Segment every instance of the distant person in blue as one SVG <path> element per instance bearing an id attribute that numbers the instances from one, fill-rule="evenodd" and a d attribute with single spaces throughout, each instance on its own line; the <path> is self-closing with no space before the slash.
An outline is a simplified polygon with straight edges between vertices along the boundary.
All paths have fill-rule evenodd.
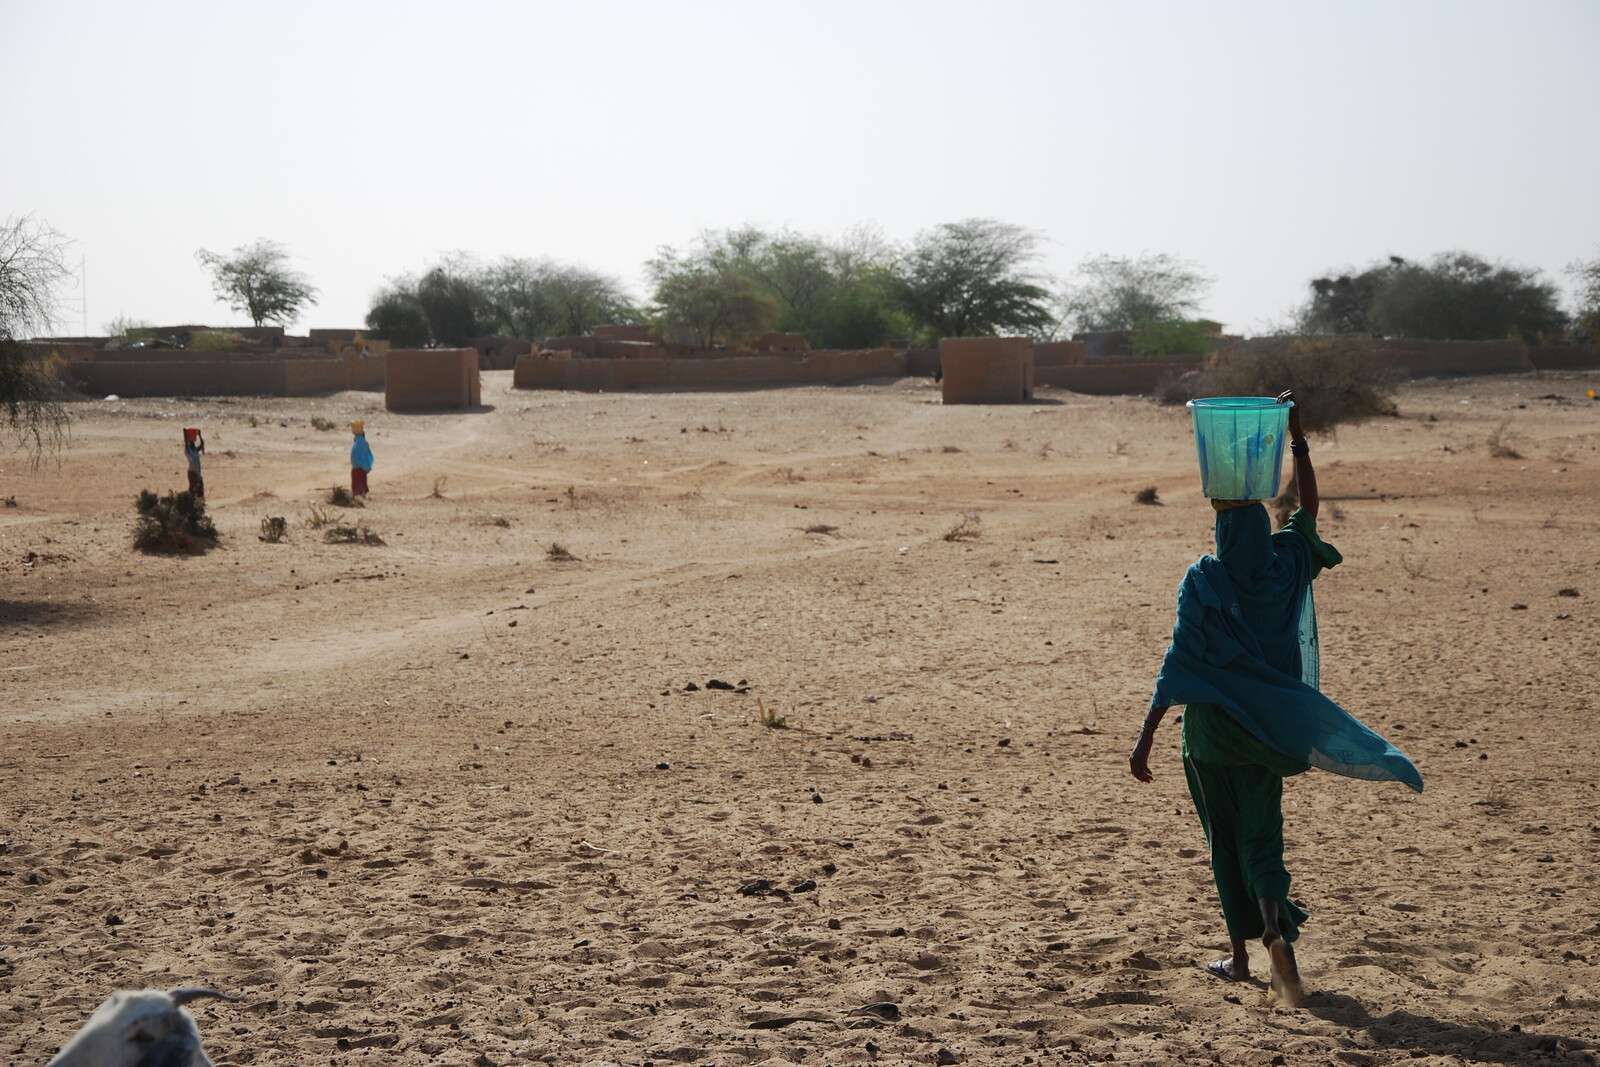
<path id="1" fill-rule="evenodd" d="M 1341 563 L 1340 553 L 1317 536 L 1318 490 L 1298 407 L 1290 407 L 1288 429 L 1301 505 L 1275 535 L 1261 501 L 1214 501 L 1216 553 L 1191 565 L 1180 588 L 1174 632 L 1139 739 L 1129 756 L 1130 773 L 1142 783 L 1153 779 L 1148 762 L 1155 731 L 1170 707 L 1183 704 L 1182 753 L 1189 790 L 1205 830 L 1214 878 L 1233 954 L 1205 965 L 1207 972 L 1233 983 L 1249 977 L 1248 941 L 1260 937 L 1269 954 L 1274 1001 L 1293 1008 L 1304 998 L 1293 946 L 1308 915 L 1289 898 L 1290 878 L 1283 861 L 1282 779 L 1318 767 L 1355 778 L 1399 781 L 1420 793 L 1421 775 L 1402 753 L 1318 691 L 1318 644 L 1311 584 L 1321 571 Z M 1284 392 L 1278 402 L 1292 402 L 1292 393 Z"/>
<path id="2" fill-rule="evenodd" d="M 205 450 L 205 445 L 202 433 L 199 428 L 184 428 L 184 445 L 189 491 L 194 497 L 203 499 L 205 495 L 201 457 Z"/>
<path id="3" fill-rule="evenodd" d="M 351 449 L 351 466 L 352 495 L 357 498 L 364 498 L 368 492 L 368 474 L 373 466 L 373 454 L 364 434 L 364 421 L 359 420 L 352 422 L 351 427 L 354 438 Z"/>

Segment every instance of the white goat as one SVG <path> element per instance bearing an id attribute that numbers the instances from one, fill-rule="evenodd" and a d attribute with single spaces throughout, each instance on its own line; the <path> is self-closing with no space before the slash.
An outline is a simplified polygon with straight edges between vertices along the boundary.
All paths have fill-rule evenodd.
<path id="1" fill-rule="evenodd" d="M 204 1052 L 194 1018 L 181 1006 L 194 999 L 211 997 L 234 1001 L 242 999 L 206 988 L 182 987 L 165 992 L 157 990 L 118 991 L 108 998 L 46 1067 L 214 1067 Z"/>

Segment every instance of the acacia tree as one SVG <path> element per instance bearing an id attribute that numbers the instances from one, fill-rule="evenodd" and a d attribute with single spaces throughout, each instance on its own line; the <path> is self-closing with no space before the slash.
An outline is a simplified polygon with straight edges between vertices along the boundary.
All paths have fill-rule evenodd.
<path id="1" fill-rule="evenodd" d="M 426 313 L 418 296 L 416 279 L 408 275 L 389 280 L 374 298 L 365 320 L 369 333 L 373 338 L 387 341 L 396 348 L 424 348 L 433 342 Z"/>
<path id="2" fill-rule="evenodd" d="M 507 258 L 484 266 L 465 253 L 455 253 L 427 271 L 420 279 L 410 275 L 390 279 L 374 298 L 366 319 L 373 336 L 401 346 L 460 345 L 490 332 L 537 342 L 551 336 L 578 336 L 590 333 L 597 324 L 638 322 L 643 318 L 618 280 L 581 266 L 545 259 Z"/>
<path id="3" fill-rule="evenodd" d="M 686 336 L 708 347 L 721 343 L 734 344 L 775 328 L 783 311 L 778 302 L 756 280 L 706 255 L 703 249 L 686 256 L 664 247 L 645 266 L 653 285 L 654 319 L 668 335 Z"/>
<path id="4" fill-rule="evenodd" d="M 1386 336 L 1454 340 L 1492 340 L 1519 337 L 1531 342 L 1563 332 L 1566 320 L 1559 307 L 1555 286 L 1543 280 L 1540 270 L 1492 263 L 1469 253 L 1453 252 L 1438 255 L 1427 265 L 1407 263 L 1398 267 L 1374 298 L 1368 313 L 1375 329 Z"/>
<path id="5" fill-rule="evenodd" d="M 601 324 L 636 322 L 642 317 L 618 280 L 585 267 L 545 259 L 507 258 L 477 272 L 476 276 L 483 295 L 485 323 L 501 334 L 536 341 L 553 336 L 583 336 Z"/>
<path id="6" fill-rule="evenodd" d="M 778 302 L 781 312 L 778 329 L 802 334 L 818 348 L 853 348 L 878 346 L 891 336 L 910 334 L 914 326 L 892 301 L 890 268 L 894 260 L 894 250 L 873 227 L 854 227 L 836 239 L 784 230 L 769 233 L 753 226 L 741 229 L 701 234 L 700 244 L 710 262 L 751 278 Z"/>
<path id="7" fill-rule="evenodd" d="M 1465 252 L 1448 252 L 1423 264 L 1392 256 L 1363 270 L 1312 280 L 1312 297 L 1300 316 L 1304 332 L 1337 333 L 1367 333 L 1381 337 L 1450 340 L 1498 340 L 1514 336 L 1533 341 L 1562 334 L 1566 324 L 1554 285 L 1544 280 L 1540 270 L 1495 263 Z"/>
<path id="8" fill-rule="evenodd" d="M 294 321 L 304 306 L 315 304 L 317 291 L 304 276 L 289 266 L 287 253 L 279 243 L 260 238 L 252 244 L 240 247 L 225 256 L 200 248 L 195 257 L 211 272 L 216 298 L 234 310 L 247 314 L 257 328 L 270 321 L 286 326 Z"/>
<path id="9" fill-rule="evenodd" d="M 0 420 L 36 465 L 44 453 L 56 449 L 65 435 L 68 418 L 59 401 L 59 387 L 33 351 L 21 341 L 46 330 L 55 323 L 56 289 L 72 275 L 65 261 L 66 239 L 47 225 L 33 220 L 31 216 L 13 216 L 0 223 Z"/>
<path id="10" fill-rule="evenodd" d="M 1141 330 L 1159 323 L 1173 323 L 1192 319 L 1199 311 L 1201 299 L 1214 281 L 1194 264 L 1167 254 L 1142 253 L 1136 257 L 1097 256 L 1082 261 L 1062 300 L 1064 315 L 1080 331 Z"/>
<path id="11" fill-rule="evenodd" d="M 894 267 L 891 297 L 929 340 L 1003 333 L 1036 334 L 1048 331 L 1057 319 L 1048 306 L 1047 278 L 1032 267 L 1038 256 L 1036 235 L 1021 227 L 989 219 L 976 218 L 941 225 L 919 234 Z"/>
<path id="12" fill-rule="evenodd" d="M 1575 282 L 1576 294 L 1576 304 L 1574 320 L 1582 336 L 1591 343 L 1600 342 L 1600 254 L 1593 259 L 1576 261 L 1569 265 L 1566 272 Z"/>

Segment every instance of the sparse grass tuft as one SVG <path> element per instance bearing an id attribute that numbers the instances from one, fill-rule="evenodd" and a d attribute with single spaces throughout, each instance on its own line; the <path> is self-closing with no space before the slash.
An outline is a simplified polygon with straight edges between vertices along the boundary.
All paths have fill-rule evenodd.
<path id="1" fill-rule="evenodd" d="M 567 562 L 574 561 L 578 558 L 571 553 L 569 549 L 560 542 L 552 542 L 546 549 L 546 558 L 553 562 Z"/>
<path id="2" fill-rule="evenodd" d="M 775 709 L 767 709 L 759 696 L 757 702 L 757 720 L 760 726 L 776 729 L 788 729 L 787 716 L 779 715 Z"/>
<path id="3" fill-rule="evenodd" d="M 335 486 L 330 489 L 328 503 L 336 506 L 347 507 L 365 507 L 364 501 L 357 497 L 348 489 L 343 486 Z"/>
<path id="4" fill-rule="evenodd" d="M 309 529 L 315 530 L 324 528 L 337 522 L 339 517 L 330 515 L 328 511 L 315 503 L 310 503 L 308 507 L 308 514 L 303 524 Z"/>
<path id="5" fill-rule="evenodd" d="M 317 416 L 313 416 L 310 421 L 311 426 L 318 431 L 326 432 L 335 429 L 336 423 L 323 417 Z"/>
<path id="6" fill-rule="evenodd" d="M 363 522 L 358 522 L 353 525 L 338 522 L 325 531 L 324 540 L 328 543 L 342 543 L 382 546 L 387 543 Z"/>
<path id="7" fill-rule="evenodd" d="M 1486 442 L 1491 457 L 1499 459 L 1521 459 L 1522 455 L 1503 440 L 1510 421 L 1508 419 L 1501 422 L 1497 428 L 1489 435 Z"/>
<path id="8" fill-rule="evenodd" d="M 804 532 L 808 534 L 830 535 L 836 533 L 838 529 L 838 526 L 822 523 L 815 523 L 805 527 Z"/>
<path id="9" fill-rule="evenodd" d="M 1490 785 L 1484 799 L 1475 802 L 1475 806 L 1482 806 L 1498 812 L 1510 811 L 1517 806 L 1514 800 L 1513 792 L 1504 782 L 1495 782 Z"/>
<path id="10" fill-rule="evenodd" d="M 962 453 L 964 450 L 958 446 L 952 445 L 945 445 L 941 447 L 941 452 L 948 454 L 955 454 Z"/>
<path id="11" fill-rule="evenodd" d="M 978 539 L 981 534 L 981 516 L 976 512 L 966 512 L 961 517 L 943 536 L 943 540 L 950 542 L 969 541 Z"/>
<path id="12" fill-rule="evenodd" d="M 269 543 L 281 543 L 286 539 L 288 526 L 286 518 L 282 516 L 263 517 L 260 526 L 260 540 Z"/>
<path id="13" fill-rule="evenodd" d="M 134 503 L 139 514 L 134 535 L 134 546 L 144 553 L 201 555 L 217 544 L 218 532 L 206 512 L 204 500 L 186 491 L 170 492 L 162 497 L 147 489 L 141 491 Z"/>
<path id="14" fill-rule="evenodd" d="M 1135 502 L 1142 505 L 1160 506 L 1164 503 L 1159 499 L 1158 494 L 1157 487 L 1152 486 L 1141 489 L 1137 492 L 1134 497 Z"/>
<path id="15" fill-rule="evenodd" d="M 447 481 L 447 476 L 442 475 L 434 479 L 430 494 L 430 498 L 443 499 L 445 494 L 444 492 Z"/>

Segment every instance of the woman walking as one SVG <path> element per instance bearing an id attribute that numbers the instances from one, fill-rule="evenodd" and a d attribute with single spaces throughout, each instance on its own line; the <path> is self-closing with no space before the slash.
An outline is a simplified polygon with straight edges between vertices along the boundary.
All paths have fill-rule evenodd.
<path id="1" fill-rule="evenodd" d="M 1290 877 L 1283 862 L 1282 779 L 1316 767 L 1355 778 L 1399 781 L 1420 793 L 1421 775 L 1402 753 L 1318 691 L 1318 645 L 1311 583 L 1323 570 L 1341 563 L 1340 553 L 1318 537 L 1316 525 L 1319 503 L 1315 476 L 1297 408 L 1291 407 L 1288 426 L 1301 505 L 1275 535 L 1261 501 L 1214 501 L 1216 550 L 1190 567 L 1179 590 L 1176 626 L 1139 739 L 1129 757 L 1131 774 L 1142 783 L 1153 780 L 1148 761 L 1155 732 L 1170 706 L 1184 705 L 1182 751 L 1187 782 L 1210 848 L 1211 866 L 1231 946 L 1232 956 L 1209 963 L 1205 970 L 1230 983 L 1249 977 L 1248 941 L 1260 937 L 1271 962 L 1272 989 L 1277 1002 L 1296 1007 L 1304 997 L 1293 947 L 1307 914 L 1289 898 Z M 1277 400 L 1293 402 L 1287 391 Z"/>

